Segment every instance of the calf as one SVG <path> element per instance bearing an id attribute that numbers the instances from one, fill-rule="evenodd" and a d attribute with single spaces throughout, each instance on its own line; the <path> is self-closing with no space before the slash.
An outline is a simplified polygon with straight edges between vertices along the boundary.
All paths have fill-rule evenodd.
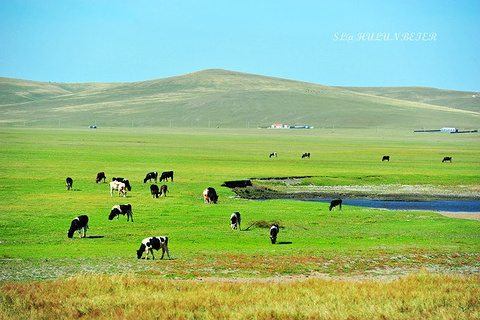
<path id="1" fill-rule="evenodd" d="M 168 178 L 171 178 L 172 183 L 173 181 L 173 173 L 175 172 L 171 171 L 165 171 L 167 172 L 162 172 L 159 182 L 162 182 L 163 180 L 168 181 Z"/>
<path id="2" fill-rule="evenodd" d="M 151 173 L 147 173 L 146 177 L 144 179 L 144 183 L 146 183 L 147 179 L 150 183 L 152 179 L 153 179 L 156 184 L 158 176 L 158 172 L 149 172 Z"/>
<path id="3" fill-rule="evenodd" d="M 218 200 L 218 196 L 215 189 L 211 187 L 209 187 L 203 191 L 204 202 L 209 204 L 213 203 L 216 204 Z"/>
<path id="4" fill-rule="evenodd" d="M 137 259 L 141 259 L 144 252 L 146 252 L 145 260 L 146 259 L 148 259 L 148 256 L 150 252 L 152 255 L 152 259 L 155 260 L 155 258 L 153 252 L 154 249 L 158 251 L 161 247 L 162 251 L 162 254 L 161 259 L 163 259 L 165 252 L 166 252 L 169 259 L 170 259 L 168 247 L 168 237 L 164 236 L 159 236 L 155 237 L 150 237 L 143 240 L 140 247 L 137 251 Z"/>
<path id="5" fill-rule="evenodd" d="M 105 184 L 106 180 L 106 177 L 104 172 L 99 172 L 98 174 L 97 172 L 96 183 L 97 183 L 101 181 L 102 179 Z"/>
<path id="6" fill-rule="evenodd" d="M 153 184 L 150 187 L 150 191 L 153 199 L 154 198 L 158 198 L 159 194 L 159 187 L 157 185 Z"/>
<path id="7" fill-rule="evenodd" d="M 73 185 L 73 179 L 71 177 L 67 177 L 66 180 L 66 185 L 67 191 L 71 189 L 72 189 Z"/>
<path id="8" fill-rule="evenodd" d="M 231 222 L 231 226 L 232 230 L 236 230 L 238 227 L 238 230 L 241 230 L 240 223 L 241 225 L 241 214 L 238 212 L 236 212 L 232 214 L 230 218 Z"/>
<path id="9" fill-rule="evenodd" d="M 338 200 L 332 200 L 329 207 L 329 211 L 330 211 L 337 206 L 339 206 L 340 211 L 342 208 L 342 200 L 340 199 L 336 199 Z"/>
<path id="10" fill-rule="evenodd" d="M 382 158 L 382 162 L 385 161 L 389 161 L 390 160 L 390 156 L 383 156 Z"/>
<path id="11" fill-rule="evenodd" d="M 110 214 L 108 218 L 109 220 L 113 220 L 116 215 L 118 221 L 119 218 L 119 215 L 127 215 L 127 221 L 129 221 L 130 217 L 132 222 L 133 222 L 133 215 L 132 208 L 130 204 L 126 204 L 122 205 L 116 205 L 112 207 Z"/>
<path id="12" fill-rule="evenodd" d="M 70 228 L 68 232 L 68 238 L 73 238 L 73 235 L 75 231 L 79 231 L 80 238 L 82 238 L 82 229 L 83 231 L 83 238 L 85 238 L 88 227 L 88 223 L 89 219 L 87 215 L 82 215 L 78 217 L 77 217 L 72 220 Z"/>
<path id="13" fill-rule="evenodd" d="M 271 226 L 270 231 L 270 235 L 271 243 L 274 244 L 276 243 L 278 232 L 279 234 L 279 228 L 278 224 L 275 223 Z"/>
<path id="14" fill-rule="evenodd" d="M 442 163 L 448 162 L 447 161 L 451 163 L 452 161 L 452 157 L 444 157 L 442 161 Z"/>
<path id="15" fill-rule="evenodd" d="M 302 155 L 302 159 L 305 158 L 310 158 L 310 153 L 305 153 Z"/>

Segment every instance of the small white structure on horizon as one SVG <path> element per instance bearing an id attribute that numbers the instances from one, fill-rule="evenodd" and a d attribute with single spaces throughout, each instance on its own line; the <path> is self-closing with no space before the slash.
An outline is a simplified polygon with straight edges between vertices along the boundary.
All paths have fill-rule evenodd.
<path id="1" fill-rule="evenodd" d="M 290 127 L 290 125 L 282 124 L 272 124 L 271 127 L 273 129 L 289 129 Z"/>
<path id="2" fill-rule="evenodd" d="M 443 127 L 445 128 L 441 128 L 440 131 L 443 132 L 458 132 L 458 129 L 453 127 Z"/>

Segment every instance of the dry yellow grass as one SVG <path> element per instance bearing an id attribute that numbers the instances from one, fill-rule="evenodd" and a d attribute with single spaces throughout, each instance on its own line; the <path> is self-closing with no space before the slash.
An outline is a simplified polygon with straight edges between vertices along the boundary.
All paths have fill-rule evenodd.
<path id="1" fill-rule="evenodd" d="M 390 281 L 322 279 L 311 279 L 292 281 L 270 281 L 249 279 L 240 281 L 187 281 L 150 279 L 128 275 L 86 275 L 51 281 L 20 284 L 16 283 L 3 284 L 0 291 L 0 319 L 64 319 L 68 318 L 155 319 L 300 319 L 480 319 L 480 275 L 466 276 L 434 275 L 421 273 Z"/>

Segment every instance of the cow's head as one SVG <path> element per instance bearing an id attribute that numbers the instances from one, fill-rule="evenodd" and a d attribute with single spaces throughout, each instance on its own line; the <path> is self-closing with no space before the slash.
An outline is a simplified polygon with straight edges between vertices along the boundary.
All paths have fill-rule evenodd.
<path id="1" fill-rule="evenodd" d="M 139 250 L 137 250 L 137 259 L 141 259 L 142 256 L 145 251 L 146 246 L 144 246 L 146 245 L 142 243 Z"/>
<path id="2" fill-rule="evenodd" d="M 74 219 L 71 224 L 70 228 L 67 235 L 68 235 L 68 238 L 73 238 L 74 232 L 78 229 L 77 226 L 78 220 L 76 219 Z"/>

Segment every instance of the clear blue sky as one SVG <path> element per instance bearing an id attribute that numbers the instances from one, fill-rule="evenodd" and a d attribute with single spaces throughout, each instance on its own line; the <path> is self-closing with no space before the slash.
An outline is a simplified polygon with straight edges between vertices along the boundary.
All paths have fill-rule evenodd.
<path id="1" fill-rule="evenodd" d="M 300 1 L 263 0 L 223 1 L 141 0 L 137 1 L 105 0 L 1 0 L 0 5 L 0 76 L 43 81 L 70 82 L 131 82 L 175 76 L 205 69 L 218 68 L 329 85 L 348 86 L 425 86 L 438 88 L 480 92 L 480 0 L 432 1 L 411 0 L 399 1 L 343 1 Z"/>

